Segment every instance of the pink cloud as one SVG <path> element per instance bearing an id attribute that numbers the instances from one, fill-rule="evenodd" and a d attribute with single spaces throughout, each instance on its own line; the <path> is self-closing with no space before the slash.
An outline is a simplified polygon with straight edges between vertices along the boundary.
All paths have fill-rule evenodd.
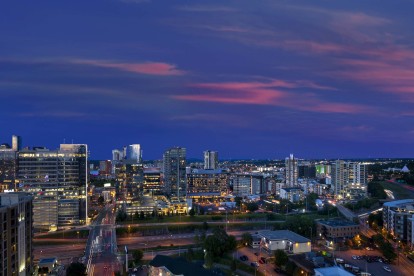
<path id="1" fill-rule="evenodd" d="M 110 68 L 140 74 L 154 75 L 165 76 L 174 76 L 183 75 L 187 72 L 177 69 L 175 65 L 159 62 L 132 63 L 115 63 L 106 61 L 92 60 L 75 60 L 71 63 L 88 65 L 97 67 L 106 68 Z"/>
<path id="2" fill-rule="evenodd" d="M 263 82 L 256 81 L 248 82 L 207 83 L 200 83 L 188 85 L 191 87 L 202 89 L 202 93 L 197 93 L 185 95 L 175 95 L 171 97 L 179 100 L 203 102 L 213 102 L 225 104 L 234 104 L 267 105 L 283 107 L 299 110 L 326 113 L 361 113 L 373 111 L 371 108 L 359 105 L 341 103 L 327 102 L 317 99 L 315 95 L 311 93 L 305 94 L 293 94 L 285 89 L 293 89 L 303 87 L 314 88 L 331 89 L 331 88 L 317 85 L 312 82 L 306 81 L 289 82 L 281 80 L 272 79 L 271 81 Z"/>

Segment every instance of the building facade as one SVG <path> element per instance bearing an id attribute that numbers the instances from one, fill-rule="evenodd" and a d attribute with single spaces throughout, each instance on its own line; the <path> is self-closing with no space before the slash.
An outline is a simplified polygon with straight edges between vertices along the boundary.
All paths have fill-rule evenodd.
<path id="1" fill-rule="evenodd" d="M 186 149 L 181 147 L 175 147 L 165 151 L 163 157 L 163 169 L 164 185 L 165 193 L 170 196 L 181 197 L 186 195 L 187 186 L 186 173 Z"/>
<path id="2" fill-rule="evenodd" d="M 390 202 L 383 203 L 383 226 L 385 230 L 395 238 L 400 241 L 406 242 L 412 246 L 414 245 L 414 199 L 407 199 L 403 200 L 399 200 Z"/>
<path id="3" fill-rule="evenodd" d="M 269 252 L 273 252 L 279 249 L 284 250 L 290 253 L 295 254 L 305 253 L 311 251 L 311 241 L 308 239 L 294 232 L 287 230 L 279 230 L 275 231 L 266 230 L 260 231 L 256 234 L 261 238 L 261 248 L 262 248 Z"/>
<path id="4" fill-rule="evenodd" d="M 33 209 L 32 202 L 32 198 L 29 194 L 23 193 L 4 193 L 0 195 L 0 225 L 1 229 L 0 234 L 0 275 L 20 275 L 18 276 L 32 275 L 33 269 L 32 227 L 33 221 L 32 213 Z"/>
<path id="5" fill-rule="evenodd" d="M 353 238 L 360 233 L 361 229 L 361 225 L 347 220 L 331 219 L 333 220 L 317 220 L 316 223 L 318 236 L 321 238 L 324 238 L 330 241 L 334 241 L 335 242 L 341 240 L 349 239 Z"/>
<path id="6" fill-rule="evenodd" d="M 86 223 L 87 219 L 87 193 L 88 171 L 87 145 L 79 144 L 61 144 L 59 149 L 54 151 L 44 148 L 25 149 L 17 153 L 18 172 L 19 190 L 32 193 L 34 197 L 33 202 L 33 226 L 37 229 L 49 230 L 55 227 L 61 227 Z"/>
<path id="7" fill-rule="evenodd" d="M 224 173 L 220 170 L 193 170 L 191 173 L 187 174 L 187 194 L 194 194 L 213 193 L 217 193 L 221 194 L 227 192 L 229 184 L 229 178 L 227 173 Z"/>
<path id="8" fill-rule="evenodd" d="M 298 186 L 298 160 L 295 158 L 294 157 L 291 153 L 289 157 L 285 159 L 285 179 L 286 187 L 294 187 Z"/>
<path id="9" fill-rule="evenodd" d="M 217 151 L 213 151 L 207 150 L 208 151 L 204 151 L 204 169 L 207 170 L 214 170 L 218 169 L 218 153 Z"/>
<path id="10" fill-rule="evenodd" d="M 242 174 L 234 174 L 236 175 L 232 175 L 233 193 L 234 195 L 238 196 L 242 196 L 252 195 L 250 194 L 258 195 L 264 193 L 265 193 L 266 189 L 264 178 L 262 175 Z"/>
<path id="11" fill-rule="evenodd" d="M 331 167 L 331 173 L 332 189 L 333 193 L 336 197 L 340 197 L 354 199 L 354 198 L 358 199 L 366 196 L 367 190 L 367 172 L 366 165 L 362 163 L 358 162 L 346 162 L 342 160 L 336 160 Z"/>

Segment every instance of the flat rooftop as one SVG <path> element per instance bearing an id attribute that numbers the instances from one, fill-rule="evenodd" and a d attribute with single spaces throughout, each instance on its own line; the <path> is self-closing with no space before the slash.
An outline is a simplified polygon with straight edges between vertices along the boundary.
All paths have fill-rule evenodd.
<path id="1" fill-rule="evenodd" d="M 292 242 L 304 243 L 309 242 L 310 242 L 310 240 L 294 232 L 287 230 L 275 230 L 277 231 L 263 230 L 265 231 L 260 231 L 259 230 L 258 235 L 265 237 L 266 239 L 273 240 L 288 240 Z"/>
<path id="2" fill-rule="evenodd" d="M 335 267 L 337 266 L 333 267 L 317 268 L 315 268 L 315 273 L 316 275 L 331 276 L 351 276 L 355 275 L 339 267 Z"/>
<path id="3" fill-rule="evenodd" d="M 316 222 L 318 223 L 332 227 L 336 227 L 351 226 L 358 226 L 358 224 L 347 220 L 342 220 L 337 219 L 333 220 L 320 220 Z"/>

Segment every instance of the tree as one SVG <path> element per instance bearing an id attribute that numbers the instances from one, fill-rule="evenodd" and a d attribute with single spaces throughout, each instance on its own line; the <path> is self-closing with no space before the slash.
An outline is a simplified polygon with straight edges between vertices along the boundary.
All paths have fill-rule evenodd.
<path id="1" fill-rule="evenodd" d="M 103 196 L 99 196 L 98 200 L 98 204 L 101 205 L 105 204 L 104 203 L 104 197 Z"/>
<path id="2" fill-rule="evenodd" d="M 187 261 L 191 262 L 194 258 L 194 252 L 192 248 L 188 248 L 186 256 Z"/>
<path id="3" fill-rule="evenodd" d="M 381 250 L 383 255 L 386 259 L 391 260 L 391 261 L 396 259 L 397 258 L 397 254 L 396 254 L 392 245 L 388 242 L 384 242 L 380 247 Z"/>
<path id="4" fill-rule="evenodd" d="M 127 219 L 127 215 L 126 212 L 121 209 L 119 210 L 118 211 L 116 216 L 116 220 L 117 222 L 121 221 L 125 221 Z"/>
<path id="5" fill-rule="evenodd" d="M 139 250 L 133 250 L 132 252 L 132 256 L 135 263 L 139 263 L 142 259 L 144 254 L 143 251 L 138 249 Z"/>
<path id="6" fill-rule="evenodd" d="M 288 275 L 293 275 L 294 272 L 297 266 L 296 265 L 294 262 L 288 261 L 286 264 L 286 269 L 285 269 Z"/>
<path id="7" fill-rule="evenodd" d="M 194 208 L 191 208 L 189 212 L 189 214 L 192 218 L 193 217 L 195 216 L 195 212 Z"/>
<path id="8" fill-rule="evenodd" d="M 205 220 L 203 223 L 203 230 L 207 231 L 209 228 L 209 226 L 207 222 Z"/>
<path id="9" fill-rule="evenodd" d="M 247 205 L 247 210 L 251 212 L 253 212 L 257 210 L 258 210 L 259 207 L 257 203 L 253 202 L 249 203 Z"/>
<path id="10" fill-rule="evenodd" d="M 277 267 L 280 267 L 286 265 L 288 262 L 288 257 L 285 251 L 280 249 L 279 249 L 274 252 L 275 261 L 274 262 Z"/>
<path id="11" fill-rule="evenodd" d="M 205 240 L 204 241 L 204 247 L 205 249 L 213 259 L 222 257 L 225 253 L 232 251 L 236 248 L 237 244 L 236 240 L 234 236 L 229 236 L 224 229 L 220 228 L 215 228 L 212 235 L 207 236 Z"/>
<path id="12" fill-rule="evenodd" d="M 86 267 L 83 263 L 75 262 L 76 263 L 72 263 L 67 267 L 66 271 L 66 275 L 69 276 L 73 276 L 86 275 Z"/>
<path id="13" fill-rule="evenodd" d="M 251 234 L 246 232 L 247 233 L 243 233 L 241 237 L 241 243 L 244 245 L 248 245 L 252 243 L 253 239 Z"/>
<path id="14" fill-rule="evenodd" d="M 145 219 L 145 215 L 143 211 L 141 211 L 140 214 L 140 219 L 143 220 Z"/>
<path id="15" fill-rule="evenodd" d="M 235 260 L 233 259 L 231 263 L 230 269 L 232 270 L 230 271 L 234 271 L 233 272 L 237 270 L 237 265 Z"/>

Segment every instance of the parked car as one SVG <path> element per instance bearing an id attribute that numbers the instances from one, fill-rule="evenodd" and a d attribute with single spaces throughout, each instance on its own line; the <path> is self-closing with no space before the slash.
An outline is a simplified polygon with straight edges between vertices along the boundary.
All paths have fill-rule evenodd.
<path id="1" fill-rule="evenodd" d="M 388 266 L 385 266 L 382 268 L 388 272 L 391 272 L 391 270 Z"/>
<path id="2" fill-rule="evenodd" d="M 243 261 L 247 261 L 248 259 L 249 258 L 245 255 L 244 255 L 240 257 L 240 260 Z"/>
<path id="3" fill-rule="evenodd" d="M 340 258 L 336 258 L 336 262 L 340 264 L 344 264 L 346 262 L 344 260 Z"/>
<path id="4" fill-rule="evenodd" d="M 251 266 L 254 267 L 259 267 L 259 264 L 256 262 L 251 262 Z"/>

